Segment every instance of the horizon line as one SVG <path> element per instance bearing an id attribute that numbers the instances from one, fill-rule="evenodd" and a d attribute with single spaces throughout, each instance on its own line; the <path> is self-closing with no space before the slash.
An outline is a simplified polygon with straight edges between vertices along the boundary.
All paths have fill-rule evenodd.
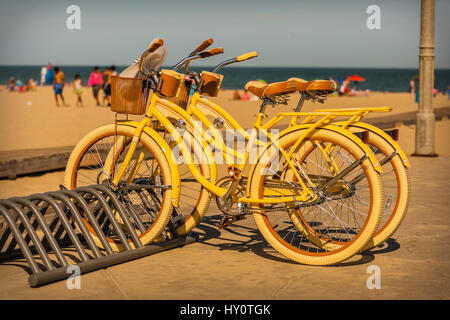
<path id="1" fill-rule="evenodd" d="M 325 69 L 329 68 L 334 69 L 350 69 L 354 68 L 363 69 L 414 69 L 418 70 L 420 66 L 414 67 L 391 67 L 387 66 L 379 67 L 373 67 L 367 66 L 363 67 L 359 66 L 272 66 L 240 66 L 239 65 L 226 67 L 229 68 L 308 68 Z M 75 64 L 71 65 L 69 64 L 52 64 L 52 66 L 71 67 L 78 67 L 109 66 L 114 65 L 120 67 L 126 67 L 130 65 L 112 64 Z M 0 67 L 40 67 L 45 66 L 44 64 L 0 64 Z M 198 66 L 190 66 L 193 68 L 212 68 L 216 65 L 200 65 Z M 450 67 L 442 67 L 444 68 L 435 67 L 434 70 L 450 70 Z M 162 69 L 172 67 L 172 65 L 169 66 L 163 66 L 159 69 Z"/>

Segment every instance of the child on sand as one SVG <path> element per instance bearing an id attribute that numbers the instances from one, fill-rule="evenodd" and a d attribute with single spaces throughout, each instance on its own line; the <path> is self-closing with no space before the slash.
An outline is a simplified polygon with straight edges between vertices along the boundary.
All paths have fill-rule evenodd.
<path id="1" fill-rule="evenodd" d="M 81 79 L 79 74 L 76 74 L 74 80 L 72 84 L 76 95 L 77 95 L 77 99 L 76 106 L 84 107 L 83 106 L 83 104 L 81 96 L 82 94 L 83 88 L 82 90 L 83 83 Z"/>

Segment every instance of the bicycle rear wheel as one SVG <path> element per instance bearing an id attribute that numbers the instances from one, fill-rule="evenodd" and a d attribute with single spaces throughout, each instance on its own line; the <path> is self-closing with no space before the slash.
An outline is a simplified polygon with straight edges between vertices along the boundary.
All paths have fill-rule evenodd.
<path id="1" fill-rule="evenodd" d="M 384 195 L 384 203 L 383 212 L 379 227 L 372 240 L 363 249 L 363 251 L 368 250 L 383 243 L 393 235 L 397 231 L 405 217 L 408 207 L 410 195 L 410 188 L 408 172 L 400 156 L 392 146 L 385 138 L 373 131 L 365 124 L 362 128 L 357 125 L 351 125 L 348 129 L 353 132 L 356 131 L 369 130 L 368 139 L 367 143 L 374 153 L 375 156 L 382 165 L 383 172 L 381 173 L 381 177 L 383 185 Z"/>
<path id="2" fill-rule="evenodd" d="M 380 177 L 368 158 L 364 158 L 365 153 L 354 141 L 330 129 L 323 128 L 312 132 L 293 153 L 291 160 L 299 174 L 318 195 L 317 200 L 303 203 L 288 203 L 273 205 L 261 204 L 253 205 L 254 217 L 258 227 L 271 246 L 283 255 L 299 263 L 311 265 L 330 265 L 346 260 L 361 250 L 372 238 L 379 224 L 383 201 L 383 191 Z M 250 192 L 251 198 L 276 197 L 277 187 L 271 187 L 277 179 L 285 185 L 291 185 L 293 189 L 301 189 L 293 175 L 280 168 L 286 161 L 281 155 L 275 153 L 266 158 L 267 161 L 258 161 L 251 179 Z M 335 153 L 327 157 L 322 151 L 310 163 L 314 168 L 306 168 L 298 163 L 299 154 L 307 154 L 308 149 L 317 144 L 321 145 L 321 150 L 333 147 Z M 304 132 L 300 129 L 284 135 L 278 142 L 280 147 L 288 153 Z M 352 165 L 355 164 L 354 169 L 319 194 L 317 190 L 336 175 Z M 359 174 L 363 174 L 366 185 L 351 186 L 351 181 Z M 353 161 L 351 163 L 337 158 L 337 150 Z M 358 204 L 352 199 L 356 196 L 364 196 L 366 203 Z M 330 156 L 335 163 L 329 163 Z M 332 171 L 326 171 L 331 165 Z"/>

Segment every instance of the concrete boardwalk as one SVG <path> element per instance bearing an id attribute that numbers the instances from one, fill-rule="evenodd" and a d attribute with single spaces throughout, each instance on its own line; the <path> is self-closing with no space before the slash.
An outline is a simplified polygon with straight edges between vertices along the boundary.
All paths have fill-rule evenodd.
<path id="1" fill-rule="evenodd" d="M 23 260 L 11 261 L 0 265 L 0 299 L 243 299 L 450 299 L 450 217 L 448 190 L 450 186 L 450 157 L 442 156 L 435 158 L 409 157 L 413 166 L 410 170 L 412 195 L 407 217 L 394 237 L 384 246 L 333 267 L 312 267 L 297 264 L 287 260 L 271 248 L 260 235 L 252 217 L 236 223 L 220 233 L 215 226 L 220 217 L 216 206 L 212 205 L 205 220 L 199 225 L 200 241 L 187 246 L 93 272 L 81 276 L 81 290 L 67 290 L 65 280 L 38 288 L 29 288 L 27 282 L 28 277 Z M 368 278 L 367 267 L 377 265 L 381 270 L 381 289 L 368 290 L 366 283 Z"/>

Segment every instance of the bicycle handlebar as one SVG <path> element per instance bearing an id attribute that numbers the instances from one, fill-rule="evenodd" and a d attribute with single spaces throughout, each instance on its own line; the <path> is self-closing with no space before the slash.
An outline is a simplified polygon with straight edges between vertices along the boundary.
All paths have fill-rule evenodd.
<path id="1" fill-rule="evenodd" d="M 255 50 L 254 52 L 250 52 L 245 54 L 243 54 L 235 58 L 236 60 L 236 62 L 240 62 L 254 58 L 258 56 L 258 54 Z"/>
<path id="2" fill-rule="evenodd" d="M 215 55 L 224 53 L 224 52 L 223 48 L 219 47 L 220 48 L 216 48 L 205 51 L 198 53 L 201 59 L 202 58 L 210 57 Z"/>
<path id="3" fill-rule="evenodd" d="M 238 56 L 238 57 L 227 60 L 224 61 L 211 70 L 211 72 L 216 72 L 225 66 L 233 63 L 240 62 L 257 57 L 258 55 L 259 54 L 255 51 L 256 52 L 251 52 Z"/>
<path id="4" fill-rule="evenodd" d="M 156 38 L 150 45 L 147 50 L 148 53 L 152 53 L 153 52 L 157 49 L 163 45 L 164 45 L 164 41 L 160 38 Z"/>
<path id="5" fill-rule="evenodd" d="M 201 43 L 196 49 L 189 54 L 189 56 L 192 56 L 204 50 L 208 47 L 214 42 L 212 38 L 209 38 Z"/>
<path id="6" fill-rule="evenodd" d="M 164 45 L 164 41 L 160 38 L 156 38 L 150 45 L 147 50 L 143 53 L 140 59 L 139 71 L 143 74 L 147 74 L 148 73 L 143 70 L 144 66 L 144 63 L 147 56 L 159 48 Z"/>

